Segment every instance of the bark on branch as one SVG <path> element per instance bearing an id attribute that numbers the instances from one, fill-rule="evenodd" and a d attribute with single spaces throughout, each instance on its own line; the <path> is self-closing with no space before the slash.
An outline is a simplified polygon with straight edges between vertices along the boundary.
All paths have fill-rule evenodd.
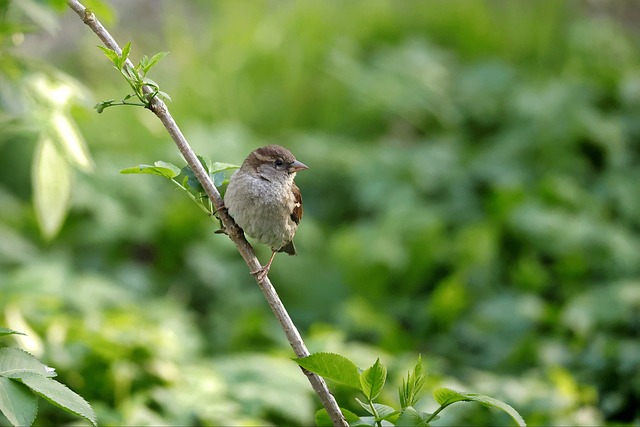
<path id="1" fill-rule="evenodd" d="M 203 167 L 162 100 L 155 96 L 151 102 L 150 108 L 161 121 L 176 144 L 183 157 L 191 168 L 213 204 L 229 238 L 233 241 L 248 267 L 249 271 L 257 271 L 261 266 L 251 246 L 247 241 L 242 231 L 224 209 L 220 209 L 223 205 L 221 196 Z M 286 336 L 297 357 L 305 357 L 310 354 L 305 345 L 295 325 L 290 317 L 268 277 L 257 282 Z M 322 377 L 302 369 L 332 420 L 334 426 L 348 426 L 333 396 Z M 99 38 L 105 46 L 121 55 L 121 49 L 112 36 L 98 20 L 93 13 L 86 8 L 78 0 L 68 0 L 68 5 Z M 143 87 L 146 94 L 153 93 L 149 87 Z M 127 58 L 127 66 L 133 69 L 133 65 Z"/>

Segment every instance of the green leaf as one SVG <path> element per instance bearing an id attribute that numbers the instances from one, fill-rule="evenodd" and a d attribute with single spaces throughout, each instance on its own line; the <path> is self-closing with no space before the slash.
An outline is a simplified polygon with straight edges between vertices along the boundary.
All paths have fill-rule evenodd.
<path id="1" fill-rule="evenodd" d="M 103 46 L 96 46 L 101 49 L 107 58 L 119 69 L 118 64 L 119 59 L 119 55 L 113 50 Z"/>
<path id="2" fill-rule="evenodd" d="M 10 335 L 14 334 L 23 335 L 27 335 L 25 334 L 8 328 L 2 327 L 0 327 L 0 336 Z"/>
<path id="3" fill-rule="evenodd" d="M 143 73 L 145 74 L 154 66 L 168 54 L 170 52 L 160 52 L 156 54 L 143 65 Z"/>
<path id="4" fill-rule="evenodd" d="M 48 136 L 43 136 L 36 149 L 32 171 L 33 199 L 37 220 L 45 239 L 51 239 L 57 234 L 61 227 L 68 211 L 72 186 L 72 172 L 68 162 Z"/>
<path id="5" fill-rule="evenodd" d="M 459 392 L 455 390 L 446 388 L 435 389 L 434 394 L 435 399 L 441 406 L 445 407 L 459 401 L 472 401 L 480 403 L 485 406 L 501 410 L 507 413 L 520 426 L 525 427 L 526 423 L 520 414 L 511 406 L 497 399 L 487 396 L 474 393 L 467 393 Z"/>
<path id="6" fill-rule="evenodd" d="M 361 384 L 357 366 L 352 361 L 345 357 L 338 354 L 321 352 L 322 353 L 315 353 L 303 358 L 293 358 L 300 366 L 323 377 L 359 390 L 361 391 Z"/>
<path id="7" fill-rule="evenodd" d="M 315 414 L 315 422 L 317 426 L 332 427 L 333 425 L 331 418 L 329 416 L 325 408 L 318 410 Z M 346 421 L 350 424 L 359 421 L 359 416 L 344 408 L 340 408 L 340 412 L 341 411 Z"/>
<path id="8" fill-rule="evenodd" d="M 240 168 L 240 166 L 233 164 L 218 162 L 214 162 L 209 165 L 209 173 L 212 174 L 229 170 L 238 169 Z"/>
<path id="9" fill-rule="evenodd" d="M 376 421 L 380 421 L 384 419 L 387 419 L 398 413 L 393 407 L 383 404 L 373 403 L 373 409 L 369 403 L 361 401 L 360 399 L 356 398 L 356 400 L 369 414 L 374 415 Z"/>
<path id="10" fill-rule="evenodd" d="M 32 355 L 25 351 L 17 348 L 8 347 L 0 348 L 0 377 L 17 378 L 27 374 L 35 374 L 47 377 L 53 377 L 57 375 L 54 369 L 45 365 Z"/>
<path id="11" fill-rule="evenodd" d="M 452 389 L 446 388 L 440 388 L 433 391 L 433 396 L 437 403 L 442 406 L 446 406 L 459 401 L 466 401 L 467 397 L 462 393 Z"/>
<path id="12" fill-rule="evenodd" d="M 37 414 L 37 397 L 24 385 L 8 378 L 0 377 L 0 411 L 9 421 L 13 426 L 30 426 L 33 422 Z"/>
<path id="13" fill-rule="evenodd" d="M 122 49 L 122 53 L 120 56 L 120 67 L 118 68 L 122 68 L 126 62 L 129 56 L 131 49 L 131 43 L 129 40 Z"/>
<path id="14" fill-rule="evenodd" d="M 82 135 L 68 113 L 60 111 L 55 111 L 50 118 L 50 134 L 52 138 L 70 164 L 85 172 L 91 172 L 94 167 L 87 145 Z"/>
<path id="15" fill-rule="evenodd" d="M 142 164 L 138 166 L 123 169 L 119 172 L 122 174 L 147 174 L 161 176 L 166 177 L 171 179 L 176 177 L 176 176 L 180 175 L 181 171 L 178 167 L 170 163 L 165 162 L 161 161 L 154 162 L 154 166 Z"/>
<path id="16" fill-rule="evenodd" d="M 423 387 L 425 380 L 423 373 L 423 365 L 420 355 L 413 371 L 407 374 L 407 378 L 402 380 L 402 385 L 399 389 L 399 398 L 402 409 L 410 406 L 414 406 L 418 399 L 417 395 Z"/>
<path id="17" fill-rule="evenodd" d="M 158 90 L 157 93 L 157 95 L 166 100 L 171 101 L 173 100 L 171 98 L 166 92 Z"/>
<path id="18" fill-rule="evenodd" d="M 143 79 L 142 77 L 142 82 L 146 85 L 157 90 L 159 87 L 159 86 L 156 82 L 149 78 L 145 77 Z"/>
<path id="19" fill-rule="evenodd" d="M 381 363 L 379 357 L 374 364 L 360 375 L 360 380 L 363 394 L 367 397 L 367 400 L 371 401 L 377 398 L 381 391 L 386 381 L 387 373 L 387 367 Z"/>
<path id="20" fill-rule="evenodd" d="M 100 102 L 95 105 L 94 106 L 94 107 L 100 115 L 104 110 L 106 108 L 112 106 L 115 101 L 115 99 L 110 99 L 112 100 L 102 101 Z"/>
<path id="21" fill-rule="evenodd" d="M 420 412 L 409 406 L 404 408 L 401 414 L 396 421 L 396 425 L 401 426 L 429 426 L 428 421 L 432 415 L 424 412 Z M 439 417 L 434 417 L 433 420 L 437 419 Z"/>
<path id="22" fill-rule="evenodd" d="M 19 378 L 22 383 L 28 386 L 32 390 L 56 405 L 68 411 L 85 418 L 93 424 L 97 426 L 95 414 L 90 405 L 80 396 L 61 383 L 52 379 L 39 375 L 30 373 Z"/>
<path id="23" fill-rule="evenodd" d="M 205 192 L 200 183 L 196 177 L 192 169 L 187 165 L 181 169 L 181 172 L 186 178 L 183 183 L 183 186 L 189 188 L 192 192 L 197 193 Z"/>

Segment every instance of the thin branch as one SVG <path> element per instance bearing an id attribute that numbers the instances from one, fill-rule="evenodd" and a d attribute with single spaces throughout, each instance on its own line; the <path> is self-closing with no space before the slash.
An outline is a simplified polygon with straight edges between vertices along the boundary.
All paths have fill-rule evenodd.
<path id="1" fill-rule="evenodd" d="M 227 234 L 236 246 L 247 265 L 250 271 L 257 271 L 261 266 L 251 246 L 247 241 L 242 230 L 235 223 L 223 207 L 223 201 L 215 186 L 193 151 L 162 100 L 155 96 L 151 102 L 150 108 L 162 122 L 213 204 Z M 284 332 L 297 357 L 305 357 L 310 354 L 294 324 L 269 279 L 265 277 L 262 281 L 257 281 L 274 314 L 279 321 Z M 332 420 L 334 426 L 348 426 L 335 399 L 329 390 L 323 378 L 306 370 L 302 369 Z M 92 13 L 76 0 L 68 0 L 68 4 L 103 42 L 105 46 L 121 55 L 122 50 L 110 34 Z M 151 94 L 152 90 L 146 85 L 143 89 L 146 94 Z M 133 68 L 133 64 L 127 59 L 126 66 Z"/>

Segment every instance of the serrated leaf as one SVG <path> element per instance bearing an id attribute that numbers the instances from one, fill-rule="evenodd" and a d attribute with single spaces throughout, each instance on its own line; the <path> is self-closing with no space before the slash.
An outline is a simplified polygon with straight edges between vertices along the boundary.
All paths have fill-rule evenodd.
<path id="1" fill-rule="evenodd" d="M 361 385 L 363 394 L 371 401 L 377 398 L 381 391 L 386 381 L 387 373 L 387 367 L 381 363 L 379 357 L 372 366 L 361 373 L 360 378 Z"/>
<path id="2" fill-rule="evenodd" d="M 72 171 L 65 157 L 59 153 L 58 148 L 48 136 L 43 136 L 37 146 L 32 170 L 33 200 L 38 223 L 45 238 L 50 239 L 54 237 L 60 229 L 67 214 L 70 200 L 72 184 Z"/>
<path id="3" fill-rule="evenodd" d="M 332 427 L 333 425 L 332 421 L 326 409 L 323 408 L 315 412 L 315 420 L 316 426 L 323 427 Z M 359 420 L 359 416 L 344 408 L 340 408 L 340 412 L 341 411 L 346 421 L 350 424 Z"/>
<path id="4" fill-rule="evenodd" d="M 10 335 L 14 334 L 21 335 L 27 335 L 23 333 L 18 331 L 17 331 L 4 327 L 0 327 L 0 336 Z"/>
<path id="5" fill-rule="evenodd" d="M 15 378 L 21 377 L 24 374 L 35 374 L 48 377 L 53 377 L 57 375 L 54 369 L 47 366 L 41 362 L 35 357 L 27 352 L 17 348 L 5 347 L 0 349 L 0 377 Z"/>
<path id="6" fill-rule="evenodd" d="M 420 412 L 409 406 L 404 409 L 396 421 L 396 425 L 401 426 L 427 426 L 429 425 L 427 421 L 431 416 L 431 414 Z"/>
<path id="7" fill-rule="evenodd" d="M 512 407 L 506 403 L 494 398 L 487 396 L 474 393 L 467 393 L 459 392 L 455 390 L 446 388 L 435 389 L 433 394 L 436 401 L 442 406 L 448 406 L 455 402 L 464 401 L 474 401 L 480 403 L 485 406 L 501 410 L 507 413 L 520 426 L 525 427 L 526 423 L 519 413 Z"/>
<path id="8" fill-rule="evenodd" d="M 13 426 L 30 426 L 34 421 L 37 414 L 37 397 L 30 391 L 28 387 L 22 384 L 8 378 L 0 377 L 0 411 L 9 421 Z"/>
<path id="9" fill-rule="evenodd" d="M 120 170 L 120 174 L 145 174 L 161 176 L 172 179 L 180 174 L 181 170 L 176 166 L 166 162 L 157 161 L 154 165 L 146 165 L 142 164 L 134 167 L 127 168 Z"/>
<path id="10" fill-rule="evenodd" d="M 93 424 L 97 426 L 95 414 L 89 403 L 77 394 L 58 381 L 35 374 L 31 374 L 23 376 L 18 379 L 36 393 L 50 401 L 52 403 L 70 412 L 83 417 L 88 420 Z"/>
<path id="11" fill-rule="evenodd" d="M 293 359 L 302 367 L 323 377 L 359 390 L 361 390 L 361 384 L 357 366 L 352 361 L 345 357 L 338 354 L 321 352 L 302 358 L 297 358 Z"/>

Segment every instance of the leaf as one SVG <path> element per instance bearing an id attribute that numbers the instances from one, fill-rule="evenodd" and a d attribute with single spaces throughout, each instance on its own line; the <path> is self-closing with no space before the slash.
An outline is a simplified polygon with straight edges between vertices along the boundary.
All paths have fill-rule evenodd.
<path id="1" fill-rule="evenodd" d="M 54 404 L 68 411 L 85 418 L 93 424 L 97 426 L 96 416 L 90 405 L 80 396 L 68 388 L 63 384 L 55 380 L 39 375 L 31 373 L 20 377 L 19 380 L 30 388 L 35 392 L 48 400 Z"/>
<path id="2" fill-rule="evenodd" d="M 119 55 L 113 50 L 103 46 L 96 46 L 101 49 L 107 58 L 119 69 L 118 67 Z"/>
<path id="3" fill-rule="evenodd" d="M 0 327 L 0 336 L 10 335 L 14 334 L 23 335 L 27 335 L 25 334 L 8 328 L 2 327 Z"/>
<path id="4" fill-rule="evenodd" d="M 122 49 L 122 54 L 120 55 L 119 62 L 119 67 L 121 70 L 128 58 L 131 50 L 131 43 L 129 40 Z"/>
<path id="5" fill-rule="evenodd" d="M 156 54 L 144 64 L 143 69 L 143 73 L 145 74 L 154 66 L 168 54 L 170 52 L 160 52 Z"/>
<path id="6" fill-rule="evenodd" d="M 323 377 L 359 390 L 361 391 L 361 384 L 357 366 L 352 361 L 345 357 L 338 354 L 321 352 L 322 353 L 315 353 L 303 358 L 293 358 L 300 366 Z"/>
<path id="7" fill-rule="evenodd" d="M 233 164 L 218 162 L 214 162 L 210 164 L 209 168 L 209 173 L 212 174 L 229 170 L 238 169 L 240 168 L 240 166 Z"/>
<path id="8" fill-rule="evenodd" d="M 367 400 L 371 401 L 377 398 L 381 391 L 386 381 L 387 373 L 387 368 L 381 363 L 379 357 L 374 364 L 360 375 L 360 380 L 363 394 L 367 397 Z"/>
<path id="9" fill-rule="evenodd" d="M 56 111 L 51 115 L 50 124 L 50 132 L 55 142 L 70 163 L 85 172 L 89 172 L 93 170 L 93 162 L 90 156 L 87 145 L 82 135 L 68 114 L 60 111 Z"/>
<path id="10" fill-rule="evenodd" d="M 7 378 L 0 377 L 0 412 L 15 426 L 30 426 L 33 422 L 37 414 L 37 397 L 24 385 Z"/>
<path id="11" fill-rule="evenodd" d="M 145 77 L 143 79 L 142 77 L 142 82 L 146 85 L 157 90 L 158 88 L 159 90 L 159 86 L 156 82 L 149 78 Z"/>
<path id="12" fill-rule="evenodd" d="M 52 377 L 57 375 L 54 369 L 45 365 L 32 355 L 25 351 L 17 348 L 8 347 L 0 348 L 0 377 L 17 378 L 27 374 L 35 374 L 47 377 Z"/>
<path id="13" fill-rule="evenodd" d="M 170 163 L 165 162 L 161 161 L 154 162 L 154 166 L 141 164 L 141 165 L 120 170 L 120 174 L 147 174 L 161 176 L 171 179 L 176 177 L 176 176 L 180 175 L 181 171 L 178 167 Z"/>
<path id="14" fill-rule="evenodd" d="M 383 404 L 373 403 L 373 410 L 370 404 L 362 401 L 356 397 L 356 401 L 370 414 L 375 416 L 376 422 L 381 420 L 390 418 L 398 412 L 393 407 Z"/>
<path id="15" fill-rule="evenodd" d="M 50 239 L 54 237 L 60 229 L 68 212 L 72 183 L 72 171 L 65 157 L 60 154 L 56 146 L 48 136 L 43 136 L 37 146 L 32 170 L 33 200 L 38 223 L 45 238 Z"/>
<path id="16" fill-rule="evenodd" d="M 112 106 L 115 101 L 115 99 L 111 99 L 111 100 L 102 101 L 93 106 L 97 111 L 98 114 L 101 114 L 104 110 L 106 108 Z"/>
<path id="17" fill-rule="evenodd" d="M 158 90 L 157 93 L 157 95 L 166 100 L 171 101 L 173 100 L 171 98 L 166 92 Z"/>
<path id="18" fill-rule="evenodd" d="M 327 411 L 323 408 L 315 412 L 315 420 L 316 426 L 328 427 L 332 427 L 333 425 L 332 421 Z M 344 408 L 340 408 L 340 412 L 341 411 L 346 421 L 350 424 L 359 421 L 359 416 Z"/>
<path id="19" fill-rule="evenodd" d="M 510 415 L 519 426 L 526 426 L 526 423 L 519 413 L 511 406 L 497 399 L 487 396 L 474 393 L 467 393 L 459 392 L 455 390 L 446 388 L 435 389 L 433 394 L 435 399 L 441 406 L 445 407 L 459 401 L 474 401 L 491 408 L 495 408 L 503 411 Z"/>
<path id="20" fill-rule="evenodd" d="M 404 408 L 401 414 L 396 421 L 396 425 L 401 426 L 429 426 L 428 421 L 432 414 L 417 411 L 413 407 L 409 406 L 409 407 Z M 434 417 L 435 420 L 439 417 Z"/>
<path id="21" fill-rule="evenodd" d="M 446 388 L 440 388 L 433 391 L 433 396 L 437 403 L 443 406 L 449 405 L 458 401 L 463 401 L 467 400 L 464 394 L 452 389 Z"/>
<path id="22" fill-rule="evenodd" d="M 402 409 L 403 408 L 414 406 L 418 399 L 417 395 L 423 387 L 425 380 L 423 373 L 423 365 L 420 355 L 413 371 L 407 374 L 407 378 L 402 380 L 402 385 L 399 389 L 399 398 Z"/>

